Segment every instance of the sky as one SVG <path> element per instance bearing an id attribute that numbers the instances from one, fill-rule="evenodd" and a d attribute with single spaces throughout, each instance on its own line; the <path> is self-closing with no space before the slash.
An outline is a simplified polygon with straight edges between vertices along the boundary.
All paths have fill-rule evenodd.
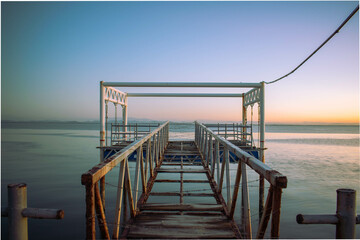
<path id="1" fill-rule="evenodd" d="M 79 121 L 99 119 L 99 81 L 120 82 L 252 82 L 271 81 L 291 71 L 324 41 L 343 21 L 357 5 L 357 1 L 337 2 L 293 2 L 289 1 L 271 2 L 1 2 L 1 120 L 72 120 Z M 334 38 L 296 72 L 287 78 L 265 87 L 266 123 L 359 123 L 359 12 L 353 17 Z M 129 118 L 144 118 L 158 120 L 187 121 L 199 120 L 224 121 L 241 121 L 241 98 L 129 98 L 128 112 Z M 120 88 L 125 92 L 188 92 L 239 93 L 250 89 L 214 89 Z M 110 117 L 114 115 L 114 107 L 110 104 Z M 252 119 L 257 120 L 257 104 Z"/>

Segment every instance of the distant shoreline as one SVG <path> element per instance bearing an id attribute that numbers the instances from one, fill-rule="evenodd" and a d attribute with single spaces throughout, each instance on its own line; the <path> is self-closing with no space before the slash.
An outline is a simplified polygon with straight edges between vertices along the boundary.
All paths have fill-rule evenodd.
<path id="1" fill-rule="evenodd" d="M 33 121 L 29 120 L 25 121 L 11 120 L 2 120 L 0 124 L 8 124 L 6 123 L 14 124 L 18 123 L 19 124 L 100 124 L 100 122 L 96 120 L 80 121 L 73 120 L 73 121 L 50 120 L 35 120 Z M 268 126 L 360 126 L 360 123 L 320 123 L 316 122 L 312 123 L 313 122 L 305 123 L 274 123 L 270 122 L 265 124 Z M 131 123 L 157 122 L 166 122 L 161 120 L 129 119 L 128 122 Z M 198 121 L 208 123 L 234 123 L 234 121 L 219 121 L 207 120 L 209 121 L 203 120 L 196 120 Z M 175 124 L 193 124 L 195 121 L 170 121 L 170 123 Z M 114 122 L 114 118 L 108 121 L 110 123 Z M 253 122 L 253 126 L 257 126 L 257 122 Z M 118 120 L 119 123 L 122 120 Z M 237 122 L 240 123 L 240 121 Z"/>

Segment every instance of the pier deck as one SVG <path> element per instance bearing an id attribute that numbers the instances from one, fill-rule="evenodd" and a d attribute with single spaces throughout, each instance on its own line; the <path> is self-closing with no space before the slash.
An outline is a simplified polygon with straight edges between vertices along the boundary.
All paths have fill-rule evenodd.
<path id="1" fill-rule="evenodd" d="M 139 211 L 136 217 L 128 222 L 122 236 L 124 238 L 215 238 L 240 238 L 240 233 L 234 221 L 225 214 L 227 212 L 223 197 L 217 192 L 213 181 L 210 176 L 210 170 L 206 165 L 198 149 L 193 141 L 179 141 L 175 142 L 169 142 L 164 153 L 164 158 L 155 170 L 155 174 L 156 178 L 148 185 L 150 193 L 139 200 L 144 202 L 138 206 Z M 163 186 L 170 183 L 172 187 L 176 184 L 177 188 L 172 188 L 170 192 L 157 192 L 151 191 L 155 183 L 160 190 Z M 202 191 L 192 191 L 186 188 L 190 183 L 199 184 L 203 187 Z M 193 197 L 204 199 L 195 203 L 190 198 L 188 203 L 183 198 Z M 157 196 L 157 203 L 148 203 L 148 199 L 153 196 Z M 180 160 L 173 161 L 171 157 L 180 155 Z M 177 175 L 169 179 L 165 179 L 162 175 L 168 176 Z M 191 175 L 193 179 L 186 177 L 187 174 Z M 207 185 L 208 191 L 204 186 Z"/>
<path id="2" fill-rule="evenodd" d="M 195 121 L 195 137 L 193 141 L 169 141 L 169 122 L 166 122 L 143 137 L 128 144 L 112 146 L 110 152 L 106 152 L 107 147 L 100 148 L 102 161 L 81 176 L 81 181 L 86 190 L 86 239 L 151 238 L 253 238 L 252 234 L 256 232 L 256 238 L 260 239 L 265 237 L 267 226 L 271 226 L 267 236 L 278 239 L 280 231 L 280 214 L 282 189 L 287 187 L 287 178 L 258 159 L 250 154 L 252 149 L 243 149 L 226 139 L 216 134 L 209 128 Z M 265 192 L 264 180 L 269 186 L 264 206 L 260 196 L 259 203 L 262 208 L 254 215 L 259 215 L 257 229 L 252 228 L 252 215 L 250 209 L 250 204 L 247 169 L 255 171 L 258 176 L 259 188 L 259 196 Z M 109 184 L 116 187 L 116 199 L 115 210 L 105 212 L 105 199 L 106 175 L 116 167 L 119 171 L 117 185 Z M 231 158 L 236 165 L 236 174 L 230 174 L 230 166 Z M 235 224 L 234 215 L 237 210 L 240 214 L 240 222 Z M 136 162 L 135 167 L 130 167 L 129 162 L 131 158 Z M 107 214 L 114 214 L 114 217 L 108 217 Z M 100 230 L 97 235 L 96 229 Z"/>

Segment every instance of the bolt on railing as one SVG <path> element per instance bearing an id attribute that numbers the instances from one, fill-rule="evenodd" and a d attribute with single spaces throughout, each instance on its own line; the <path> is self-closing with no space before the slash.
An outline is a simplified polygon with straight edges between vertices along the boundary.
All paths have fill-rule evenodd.
<path id="1" fill-rule="evenodd" d="M 337 189 L 337 206 L 336 215 L 309 215 L 297 214 L 296 219 L 298 224 L 336 224 L 336 238 L 345 239 L 355 239 L 355 224 L 360 224 L 360 215 L 356 215 L 356 191 L 352 189 Z"/>
<path id="2" fill-rule="evenodd" d="M 28 240 L 28 218 L 47 219 L 60 219 L 64 218 L 64 211 L 59 209 L 27 208 L 27 186 L 24 182 L 19 184 L 8 184 L 8 207 L 2 208 L 1 213 L 1 217 L 8 217 L 8 223 L 9 239 L 14 240 Z"/>
<path id="3" fill-rule="evenodd" d="M 270 186 L 263 212 L 261 218 L 257 233 L 256 238 L 264 238 L 265 232 L 271 216 L 271 238 L 279 238 L 280 228 L 280 213 L 282 189 L 287 187 L 287 177 L 272 169 L 262 162 L 241 149 L 222 137 L 218 135 L 202 124 L 195 122 L 195 141 L 204 161 L 204 166 L 209 166 L 210 171 L 210 175 L 217 185 L 218 194 L 222 192 L 224 179 L 226 180 L 226 193 L 227 197 L 226 210 L 228 217 L 233 218 L 236 206 L 237 199 L 240 186 L 240 181 L 242 181 L 241 188 L 242 195 L 241 224 L 243 237 L 248 238 L 252 238 L 252 232 L 249 196 L 246 166 L 248 166 L 269 182 Z M 231 195 L 230 172 L 230 168 L 229 164 L 230 152 L 238 158 L 238 164 L 233 192 Z M 223 147 L 222 162 L 220 168 L 220 145 Z M 217 181 L 215 181 L 215 171 L 217 174 Z"/>

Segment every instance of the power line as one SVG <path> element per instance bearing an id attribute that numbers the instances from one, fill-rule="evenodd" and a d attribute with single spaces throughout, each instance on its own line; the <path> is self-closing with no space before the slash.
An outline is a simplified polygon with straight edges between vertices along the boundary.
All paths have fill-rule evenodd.
<path id="1" fill-rule="evenodd" d="M 359 4 L 352 12 L 343 22 L 325 41 L 313 52 L 301 63 L 294 69 L 292 71 L 285 75 L 279 78 L 269 82 L 264 82 L 267 84 L 271 84 L 276 82 L 282 79 L 287 77 L 293 73 L 299 68 L 307 61 L 319 50 L 336 34 L 340 31 L 342 27 L 346 24 L 359 9 Z"/>

